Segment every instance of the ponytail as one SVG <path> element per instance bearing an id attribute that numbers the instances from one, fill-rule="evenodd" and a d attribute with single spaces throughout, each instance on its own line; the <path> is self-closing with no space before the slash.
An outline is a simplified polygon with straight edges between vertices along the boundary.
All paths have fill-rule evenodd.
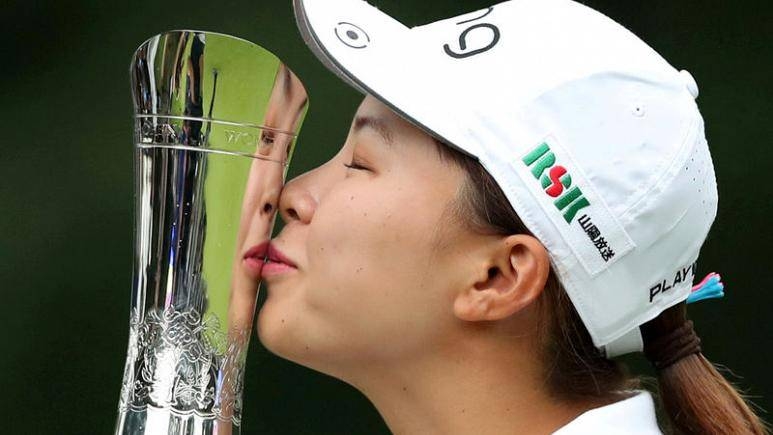
<path id="1" fill-rule="evenodd" d="M 668 309 L 651 321 L 641 326 L 646 355 L 656 369 L 661 399 L 665 410 L 675 428 L 683 434 L 751 434 L 760 435 L 767 434 L 768 430 L 737 391 L 700 352 L 700 347 L 695 347 L 696 336 L 692 332 L 692 323 L 686 320 L 686 304 L 683 302 Z M 673 331 L 688 331 L 674 336 Z"/>

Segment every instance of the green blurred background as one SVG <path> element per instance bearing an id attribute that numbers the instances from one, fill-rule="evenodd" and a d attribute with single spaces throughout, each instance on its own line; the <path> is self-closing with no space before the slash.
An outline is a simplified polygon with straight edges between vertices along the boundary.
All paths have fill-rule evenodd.
<path id="1" fill-rule="evenodd" d="M 140 0 L 110 4 L 103 1 L 32 1 L 3 4 L 0 19 L 2 66 L 0 70 L 0 121 L 2 132 L 0 167 L 0 276 L 2 280 L 0 368 L 0 433 L 93 434 L 113 431 L 127 341 L 132 253 L 133 210 L 132 119 L 128 67 L 133 50 L 148 37 L 169 29 L 203 29 L 235 35 L 261 44 L 281 57 L 306 84 L 312 99 L 290 176 L 303 172 L 332 156 L 344 139 L 352 115 L 361 97 L 321 66 L 304 45 L 293 22 L 290 0 L 154 1 Z M 773 243 L 769 226 L 773 212 L 769 172 L 773 167 L 771 144 L 771 5 L 763 1 L 592 0 L 585 3 L 616 19 L 648 42 L 676 67 L 689 69 L 701 87 L 699 101 L 715 163 L 720 193 L 719 215 L 701 256 L 698 273 L 721 272 L 728 288 L 725 300 L 700 303 L 691 308 L 707 357 L 734 370 L 734 379 L 762 408 L 773 409 L 773 376 L 768 372 L 773 356 L 769 310 L 773 308 L 770 282 L 773 276 L 768 252 Z M 343 383 L 272 356 L 253 338 L 248 359 L 243 434 L 368 434 L 388 432 L 377 412 L 358 392 Z M 416 25 L 488 6 L 490 1 L 410 0 L 370 0 L 408 25 Z M 639 356 L 627 357 L 635 373 L 652 374 Z"/>

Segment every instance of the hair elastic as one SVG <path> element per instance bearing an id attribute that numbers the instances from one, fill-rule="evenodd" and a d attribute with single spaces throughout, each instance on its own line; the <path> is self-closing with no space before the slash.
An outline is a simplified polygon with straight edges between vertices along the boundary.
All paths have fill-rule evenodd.
<path id="1" fill-rule="evenodd" d="M 687 356 L 701 352 L 700 339 L 694 331 L 692 320 L 688 320 L 680 327 L 644 346 L 644 353 L 646 357 L 652 364 L 656 370 L 662 370 L 670 366 L 676 362 Z"/>
<path id="2" fill-rule="evenodd" d="M 687 303 L 689 304 L 706 299 L 717 298 L 722 298 L 724 295 L 724 285 L 721 281 L 721 277 L 718 273 L 712 272 L 705 277 L 701 282 L 693 287 L 691 293 L 687 299 Z"/>

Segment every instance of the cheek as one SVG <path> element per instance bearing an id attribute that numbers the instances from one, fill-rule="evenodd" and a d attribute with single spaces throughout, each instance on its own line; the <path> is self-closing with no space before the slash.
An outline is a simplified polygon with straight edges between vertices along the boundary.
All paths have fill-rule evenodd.
<path id="1" fill-rule="evenodd" d="M 353 291 L 355 287 L 372 288 L 391 282 L 395 285 L 414 268 L 420 267 L 420 261 L 427 258 L 427 228 L 422 223 L 422 219 L 404 206 L 408 198 L 401 194 L 402 187 L 371 185 L 370 193 L 351 189 L 333 192 L 327 197 L 324 205 L 317 210 L 308 237 L 308 250 L 310 271 L 333 287 L 327 290 L 344 290 L 342 286 Z"/>
<path id="2" fill-rule="evenodd" d="M 377 195 L 352 190 L 332 192 L 316 211 L 307 241 L 309 268 L 308 286 L 304 296 L 306 305 L 322 323 L 330 327 L 332 334 L 347 334 L 349 341 L 348 345 L 358 347 L 364 352 L 375 343 L 383 343 L 383 339 L 396 336 L 412 337 L 419 342 L 423 334 L 437 327 L 437 321 L 451 314 L 443 308 L 452 304 L 442 300 L 444 283 L 442 275 L 435 275 L 442 270 L 442 264 L 433 263 L 432 241 L 437 221 L 437 215 L 405 205 L 419 203 L 428 199 L 403 194 L 403 186 L 371 186 L 374 190 L 379 187 Z M 411 340 L 401 340 L 401 346 L 411 346 Z"/>

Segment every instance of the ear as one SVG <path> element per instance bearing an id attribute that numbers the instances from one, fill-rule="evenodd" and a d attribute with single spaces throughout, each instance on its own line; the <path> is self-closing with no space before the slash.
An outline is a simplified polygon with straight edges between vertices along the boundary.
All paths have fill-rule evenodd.
<path id="1" fill-rule="evenodd" d="M 490 249 L 484 249 L 480 251 L 483 256 L 475 281 L 456 296 L 454 303 L 454 312 L 457 317 L 466 321 L 493 321 L 506 318 L 528 306 L 537 299 L 543 290 L 550 270 L 549 258 L 545 247 L 533 236 L 519 234 L 493 240 Z"/>

